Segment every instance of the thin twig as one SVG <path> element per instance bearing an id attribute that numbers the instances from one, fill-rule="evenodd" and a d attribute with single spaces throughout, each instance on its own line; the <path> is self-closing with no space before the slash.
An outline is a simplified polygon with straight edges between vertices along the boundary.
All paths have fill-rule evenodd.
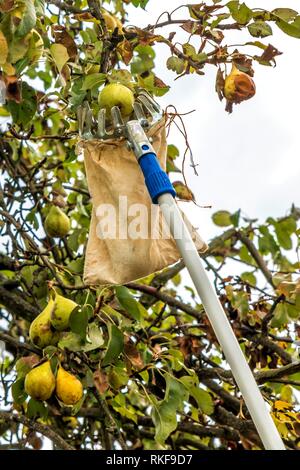
<path id="1" fill-rule="evenodd" d="M 49 426 L 36 422 L 21 415 L 18 415 L 11 412 L 4 411 L 0 411 L 0 418 L 6 421 L 20 423 L 29 428 L 37 432 L 50 439 L 55 445 L 61 449 L 66 450 L 75 450 L 75 448 L 69 444 L 58 434 L 54 431 Z"/>

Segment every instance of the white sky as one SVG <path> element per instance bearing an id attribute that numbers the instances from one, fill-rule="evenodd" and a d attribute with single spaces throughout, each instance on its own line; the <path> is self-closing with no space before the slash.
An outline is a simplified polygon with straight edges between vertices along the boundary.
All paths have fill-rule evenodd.
<path id="1" fill-rule="evenodd" d="M 174 104 L 179 112 L 186 112 L 195 109 L 195 113 L 185 117 L 185 122 L 195 159 L 199 165 L 198 169 L 199 177 L 194 176 L 192 169 L 187 168 L 186 174 L 188 182 L 200 205 L 212 204 L 212 209 L 201 209 L 190 203 L 183 203 L 183 208 L 204 238 L 210 238 L 216 234 L 216 229 L 211 222 L 211 214 L 220 209 L 236 210 L 242 208 L 244 214 L 253 218 L 259 216 L 263 221 L 268 215 L 283 216 L 294 201 L 298 205 L 300 170 L 299 145 L 298 141 L 300 98 L 299 87 L 300 65 L 300 41 L 284 34 L 274 24 L 273 29 L 274 35 L 261 41 L 275 45 L 284 55 L 277 57 L 277 68 L 265 67 L 255 63 L 255 80 L 257 88 L 256 96 L 249 101 L 234 107 L 234 114 L 228 115 L 224 110 L 225 102 L 220 102 L 214 90 L 216 68 L 209 65 L 205 76 L 190 75 L 174 82 L 175 74 L 167 70 L 165 64 L 170 52 L 166 45 L 156 45 L 157 59 L 156 74 L 172 87 L 171 91 L 158 101 L 163 105 Z M 130 6 L 130 19 L 132 23 L 144 26 L 155 21 L 162 11 L 170 11 L 182 4 L 182 0 L 165 0 L 161 2 L 150 0 L 145 13 Z M 248 7 L 264 7 L 271 10 L 278 7 L 288 7 L 300 10 L 300 2 L 281 0 L 247 0 Z M 240 43 L 244 40 L 256 40 L 247 33 L 231 32 L 227 43 Z M 179 133 L 174 130 L 169 141 L 184 151 L 184 143 Z M 186 9 L 181 9 L 173 18 L 187 18 Z M 188 36 L 178 31 L 176 41 L 185 42 Z M 172 174 L 173 180 L 178 179 L 178 174 Z M 175 31 L 176 25 L 166 30 Z"/>

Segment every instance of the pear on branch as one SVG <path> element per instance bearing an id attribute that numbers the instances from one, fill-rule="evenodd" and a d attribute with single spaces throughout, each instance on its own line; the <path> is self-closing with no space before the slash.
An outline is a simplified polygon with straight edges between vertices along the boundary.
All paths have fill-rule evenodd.
<path id="1" fill-rule="evenodd" d="M 51 328 L 51 314 L 54 309 L 55 305 L 54 299 L 50 298 L 49 302 L 45 308 L 33 321 L 30 326 L 29 332 L 29 336 L 32 343 L 38 347 L 42 349 L 47 346 L 56 344 L 59 338 L 59 332 L 54 332 Z"/>
<path id="2" fill-rule="evenodd" d="M 73 301 L 56 293 L 54 301 L 54 307 L 51 312 L 51 325 L 57 330 L 62 331 L 68 328 L 69 323 L 69 319 L 72 311 L 79 305 Z"/>
<path id="3" fill-rule="evenodd" d="M 48 236 L 62 238 L 67 235 L 69 231 L 71 226 L 69 217 L 58 207 L 53 205 L 50 209 L 48 214 L 45 220 L 44 227 L 46 232 Z"/>
<path id="4" fill-rule="evenodd" d="M 98 97 L 98 102 L 101 108 L 106 109 L 107 117 L 109 118 L 112 107 L 118 106 L 123 117 L 129 116 L 133 112 L 134 99 L 134 95 L 132 91 L 126 86 L 120 83 L 110 83 L 103 88 Z"/>
<path id="5" fill-rule="evenodd" d="M 49 399 L 54 391 L 55 387 L 55 377 L 52 371 L 50 361 L 48 361 L 34 368 L 26 375 L 25 380 L 25 390 L 28 395 L 37 400 L 45 401 Z"/>
<path id="6" fill-rule="evenodd" d="M 82 398 L 83 394 L 83 389 L 82 384 L 79 379 L 78 379 L 72 374 L 68 372 L 60 366 L 57 373 L 56 382 L 56 392 L 58 399 L 66 405 L 74 405 Z"/>
<path id="7" fill-rule="evenodd" d="M 229 106 L 227 110 L 231 109 L 233 103 L 238 104 L 253 97 L 256 92 L 256 87 L 254 81 L 248 74 L 241 71 L 233 63 L 232 69 L 229 75 L 225 78 L 224 87 L 224 95 L 228 102 Z"/>

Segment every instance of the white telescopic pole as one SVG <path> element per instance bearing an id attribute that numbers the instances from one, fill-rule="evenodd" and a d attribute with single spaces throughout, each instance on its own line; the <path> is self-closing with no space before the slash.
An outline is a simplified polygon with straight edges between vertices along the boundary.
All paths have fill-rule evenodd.
<path id="1" fill-rule="evenodd" d="M 200 257 L 175 201 L 171 194 L 166 193 L 158 197 L 158 202 L 166 222 L 170 228 L 170 232 L 176 241 L 177 247 L 183 259 L 201 300 L 214 331 L 245 401 L 247 407 L 262 441 L 266 450 L 285 450 L 285 447 L 274 423 L 268 411 L 265 403 L 256 382 L 244 356 L 220 302 L 205 270 Z"/>

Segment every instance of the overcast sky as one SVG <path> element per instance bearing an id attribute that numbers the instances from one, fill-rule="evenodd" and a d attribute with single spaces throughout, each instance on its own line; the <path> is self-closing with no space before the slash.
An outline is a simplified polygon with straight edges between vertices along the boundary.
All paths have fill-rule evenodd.
<path id="1" fill-rule="evenodd" d="M 206 76 L 189 75 L 174 82 L 175 74 L 166 69 L 165 63 L 170 54 L 169 49 L 164 45 L 156 46 L 157 58 L 157 75 L 172 87 L 171 91 L 158 101 L 163 105 L 174 104 L 179 112 L 186 112 L 195 108 L 196 112 L 184 118 L 195 159 L 199 165 L 197 178 L 188 167 L 186 176 L 199 204 L 204 205 L 211 204 L 213 209 L 199 209 L 191 203 L 183 203 L 183 208 L 204 238 L 210 238 L 217 233 L 210 221 L 211 214 L 220 209 L 236 210 L 240 207 L 247 216 L 265 218 L 270 215 L 277 216 L 284 215 L 294 201 L 299 204 L 299 172 L 300 168 L 299 147 L 299 120 L 300 98 L 299 88 L 300 66 L 300 40 L 288 37 L 273 25 L 274 35 L 263 40 L 265 44 L 269 42 L 285 54 L 277 58 L 277 68 L 265 67 L 255 63 L 255 79 L 257 90 L 256 96 L 249 101 L 234 107 L 234 114 L 228 115 L 224 110 L 225 102 L 220 102 L 214 90 L 216 67 L 208 66 Z M 170 11 L 183 3 L 178 0 L 150 0 L 144 13 L 130 6 L 130 19 L 132 23 L 143 26 L 155 22 L 160 13 L 165 10 Z M 246 4 L 250 7 L 264 7 L 270 9 L 282 7 L 300 8 L 300 3 L 292 0 L 249 0 Z M 231 32 L 226 43 L 240 43 L 244 40 L 253 40 L 250 35 L 239 32 Z M 179 134 L 174 129 L 168 142 L 177 145 L 183 153 L 184 145 Z M 185 42 L 187 36 L 179 31 L 175 38 L 180 42 Z M 174 18 L 187 18 L 187 13 L 185 9 L 175 14 Z M 176 27 L 172 26 L 166 31 L 174 31 Z"/>

